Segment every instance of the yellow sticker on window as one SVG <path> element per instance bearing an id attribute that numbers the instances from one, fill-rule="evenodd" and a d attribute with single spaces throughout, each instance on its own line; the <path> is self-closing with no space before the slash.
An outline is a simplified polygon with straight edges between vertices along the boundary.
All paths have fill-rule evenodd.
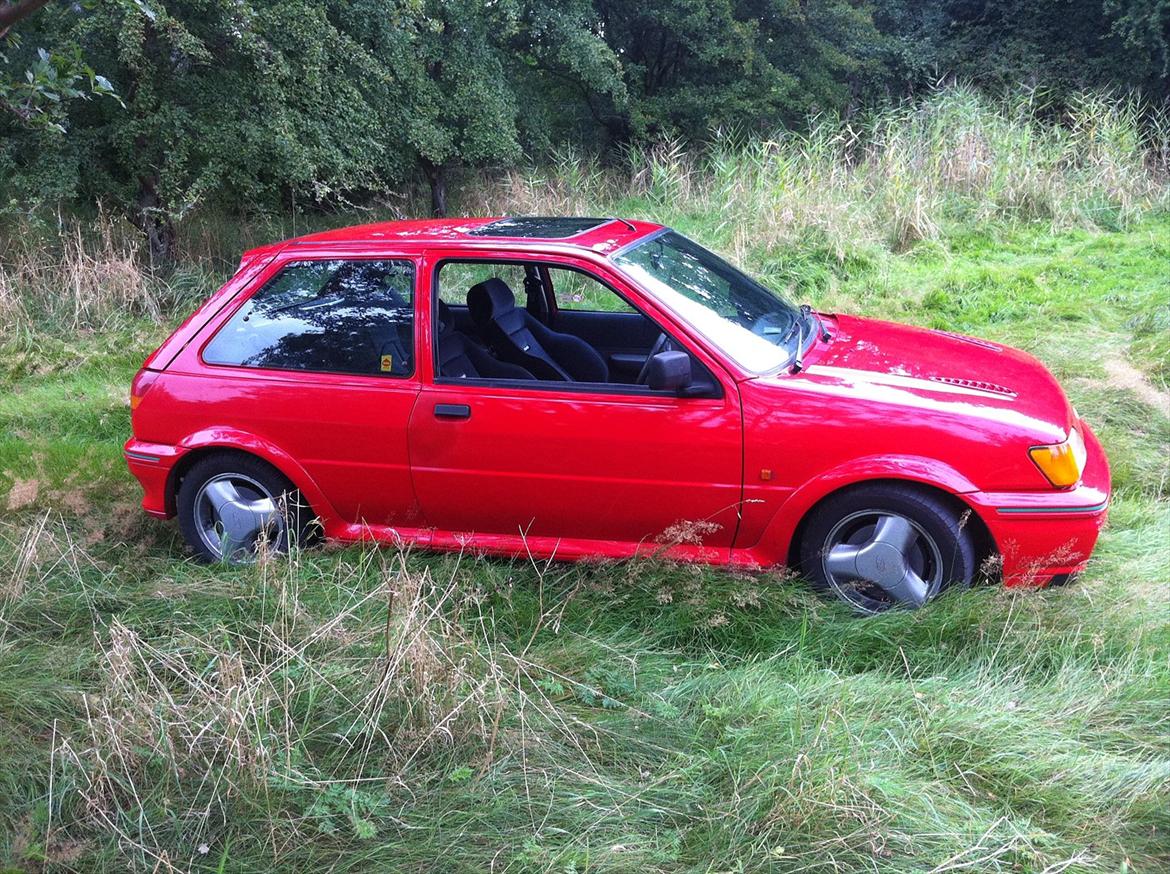
<path id="1" fill-rule="evenodd" d="M 381 356 L 380 365 L 380 370 L 383 372 L 391 372 L 393 367 L 393 362 L 392 355 L 387 354 Z"/>

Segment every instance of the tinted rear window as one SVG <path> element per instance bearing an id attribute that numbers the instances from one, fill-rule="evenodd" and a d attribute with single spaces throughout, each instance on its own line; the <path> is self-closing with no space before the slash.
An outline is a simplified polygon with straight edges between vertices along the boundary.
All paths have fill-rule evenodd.
<path id="1" fill-rule="evenodd" d="M 561 239 L 573 236 L 606 224 L 612 219 L 598 218 L 564 217 L 517 217 L 502 219 L 482 226 L 468 233 L 473 236 L 554 239 Z"/>
<path id="2" fill-rule="evenodd" d="M 406 261 L 327 260 L 291 262 L 245 303 L 204 349 L 203 358 L 207 363 L 264 368 L 395 376 L 406 376 L 413 372 L 413 263 Z"/>

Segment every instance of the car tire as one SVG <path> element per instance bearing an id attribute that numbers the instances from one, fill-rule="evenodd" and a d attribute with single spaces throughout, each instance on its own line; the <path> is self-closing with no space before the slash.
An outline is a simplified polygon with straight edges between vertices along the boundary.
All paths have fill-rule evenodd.
<path id="1" fill-rule="evenodd" d="M 833 595 L 861 614 L 876 614 L 896 606 L 918 608 L 951 586 L 969 587 L 977 572 L 977 550 L 967 511 L 945 497 L 918 486 L 885 483 L 859 486 L 831 496 L 815 507 L 804 525 L 799 548 L 799 570 L 817 590 Z"/>
<path id="2" fill-rule="evenodd" d="M 253 456 L 237 452 L 218 452 L 197 460 L 182 478 L 176 501 L 180 531 L 198 560 L 209 563 L 245 564 L 255 560 L 261 538 L 265 539 L 270 552 L 285 553 L 291 544 L 305 544 L 312 535 L 313 514 L 296 487 L 273 466 Z"/>

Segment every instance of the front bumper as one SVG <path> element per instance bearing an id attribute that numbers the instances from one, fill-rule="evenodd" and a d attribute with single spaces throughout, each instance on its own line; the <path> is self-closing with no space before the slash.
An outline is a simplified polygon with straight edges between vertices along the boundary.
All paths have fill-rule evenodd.
<path id="1" fill-rule="evenodd" d="M 181 448 L 164 444 L 148 443 L 131 437 L 124 445 L 123 453 L 130 471 L 139 481 L 145 491 L 141 506 L 148 514 L 161 518 L 171 518 L 174 514 L 173 504 L 168 498 L 168 484 L 171 471 L 184 452 Z"/>
<path id="2" fill-rule="evenodd" d="M 1002 558 L 1002 577 L 1007 586 L 1043 586 L 1066 579 L 1084 569 L 1106 521 L 1111 485 L 1108 461 L 1098 439 L 1083 421 L 1078 424 L 1086 444 L 1086 462 L 1081 481 L 1071 489 L 1009 493 L 974 492 L 963 496 L 972 504 L 988 528 Z"/>

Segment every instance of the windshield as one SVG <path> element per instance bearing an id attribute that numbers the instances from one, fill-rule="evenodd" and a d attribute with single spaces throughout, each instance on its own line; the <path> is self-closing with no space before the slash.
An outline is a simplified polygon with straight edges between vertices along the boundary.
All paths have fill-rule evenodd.
<path id="1" fill-rule="evenodd" d="M 743 368 L 754 373 L 765 373 L 787 365 L 796 358 L 798 343 L 811 337 L 812 327 L 796 307 L 714 254 L 676 232 L 668 231 L 640 242 L 615 257 L 614 262 L 633 280 L 645 289 Z"/>

